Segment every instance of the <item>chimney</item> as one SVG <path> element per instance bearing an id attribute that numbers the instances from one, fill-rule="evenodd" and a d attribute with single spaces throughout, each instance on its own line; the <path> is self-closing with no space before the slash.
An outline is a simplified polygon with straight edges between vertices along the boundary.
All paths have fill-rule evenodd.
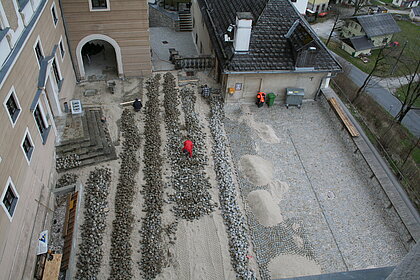
<path id="1" fill-rule="evenodd" d="M 234 41 L 233 45 L 236 52 L 245 52 L 249 51 L 249 47 L 251 34 L 252 24 L 252 20 L 253 18 L 251 13 L 249 12 L 237 12 L 236 17 L 236 28 L 234 36 Z"/>

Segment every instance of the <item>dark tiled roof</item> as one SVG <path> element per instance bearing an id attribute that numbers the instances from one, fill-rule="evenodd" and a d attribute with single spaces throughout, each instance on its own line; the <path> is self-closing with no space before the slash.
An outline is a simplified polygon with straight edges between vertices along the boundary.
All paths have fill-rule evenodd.
<path id="1" fill-rule="evenodd" d="M 341 67 L 318 38 L 306 22 L 288 0 L 198 0 L 203 15 L 210 34 L 211 39 L 217 55 L 222 64 L 224 71 L 228 72 L 285 71 L 295 71 L 295 67 L 310 68 L 319 71 L 340 71 Z M 234 52 L 232 42 L 224 42 L 224 35 L 230 24 L 235 24 L 236 12 L 251 12 L 253 16 L 253 23 L 250 42 L 249 52 L 240 54 Z"/>
<path id="2" fill-rule="evenodd" d="M 373 48 L 374 46 L 371 40 L 365 36 L 361 36 L 357 37 L 349 38 L 348 40 L 351 46 L 357 51 L 365 50 Z"/>
<path id="3" fill-rule="evenodd" d="M 380 36 L 384 35 L 393 34 L 401 31 L 391 14 L 383 13 L 381 14 L 377 14 L 358 16 L 356 18 L 369 38 L 376 36 Z"/>
<path id="4" fill-rule="evenodd" d="M 420 6 L 418 6 L 413 8 L 412 9 L 412 10 L 414 14 L 414 16 L 420 16 Z"/>

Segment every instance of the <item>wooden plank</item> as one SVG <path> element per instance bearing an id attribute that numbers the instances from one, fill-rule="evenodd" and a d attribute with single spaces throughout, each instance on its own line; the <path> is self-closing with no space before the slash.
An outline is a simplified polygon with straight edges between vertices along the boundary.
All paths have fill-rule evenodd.
<path id="1" fill-rule="evenodd" d="M 48 255 L 45 265 L 44 272 L 42 280 L 57 280 L 59 276 L 61 262 L 62 258 L 62 254 L 53 254 L 49 256 Z M 52 255 L 52 259 L 50 261 L 49 259 Z"/>
<path id="2" fill-rule="evenodd" d="M 68 216 L 66 220 L 66 234 L 64 237 L 63 255 L 60 269 L 63 271 L 67 269 L 69 264 L 69 261 L 71 253 L 72 244 L 74 228 L 75 219 L 77 204 L 78 196 L 78 192 L 76 192 L 71 195 L 71 199 L 69 201 L 67 210 L 68 212 Z"/>
<path id="3" fill-rule="evenodd" d="M 334 97 L 330 98 L 328 100 L 330 104 L 333 108 L 344 124 L 346 128 L 352 137 L 356 137 L 361 135 L 359 133 L 357 130 L 344 112 L 340 105 L 339 104 Z"/>

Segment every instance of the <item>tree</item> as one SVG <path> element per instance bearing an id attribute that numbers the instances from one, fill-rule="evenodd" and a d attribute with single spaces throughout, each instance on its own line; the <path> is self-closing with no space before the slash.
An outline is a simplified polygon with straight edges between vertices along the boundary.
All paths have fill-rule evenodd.
<path id="1" fill-rule="evenodd" d="M 420 83 L 419 79 L 420 77 L 419 73 L 420 69 L 420 59 L 416 63 L 416 67 L 414 72 L 406 75 L 401 78 L 400 83 L 401 87 L 394 93 L 400 95 L 396 98 L 401 102 L 401 108 L 397 115 L 396 114 L 395 120 L 400 124 L 408 112 L 412 109 L 415 103 L 420 97 Z"/>
<path id="2" fill-rule="evenodd" d="M 379 51 L 378 56 L 377 56 L 374 64 L 371 70 L 366 78 L 363 83 L 357 91 L 354 97 L 351 101 L 353 103 L 358 99 L 367 87 L 372 78 L 374 73 L 378 68 L 378 67 L 380 64 L 380 62 L 384 60 L 386 56 L 385 57 L 384 51 L 385 47 L 382 47 Z"/>
<path id="3" fill-rule="evenodd" d="M 336 13 L 334 20 L 334 23 L 328 38 L 326 42 L 326 45 L 327 47 L 331 39 L 335 29 L 336 29 L 336 26 L 339 21 L 340 17 L 340 13 L 338 9 L 337 8 Z"/>
<path id="4" fill-rule="evenodd" d="M 353 16 L 355 16 L 359 14 L 363 8 L 371 6 L 368 0 L 349 0 L 348 3 L 349 4 L 354 7 L 355 10 L 354 11 Z"/>

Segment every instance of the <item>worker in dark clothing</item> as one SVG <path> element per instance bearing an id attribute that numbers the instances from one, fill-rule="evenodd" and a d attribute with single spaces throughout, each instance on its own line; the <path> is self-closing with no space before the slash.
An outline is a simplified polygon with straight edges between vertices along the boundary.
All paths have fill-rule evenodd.
<path id="1" fill-rule="evenodd" d="M 191 159 L 192 155 L 193 147 L 193 142 L 191 140 L 187 140 L 184 142 L 184 146 L 182 150 L 185 155 L 190 157 Z"/>
<path id="2" fill-rule="evenodd" d="M 142 105 L 141 101 L 137 98 L 136 98 L 132 105 L 133 106 L 135 111 L 138 112 L 141 110 L 142 106 Z"/>
<path id="3" fill-rule="evenodd" d="M 263 92 L 258 92 L 257 96 L 255 97 L 257 97 L 257 101 L 256 104 L 258 105 L 258 109 L 259 108 L 263 106 L 265 102 L 265 98 L 266 94 Z"/>
<path id="4" fill-rule="evenodd" d="M 203 87 L 202 85 L 202 96 L 206 98 L 210 96 L 210 89 L 207 85 L 206 83 Z"/>

